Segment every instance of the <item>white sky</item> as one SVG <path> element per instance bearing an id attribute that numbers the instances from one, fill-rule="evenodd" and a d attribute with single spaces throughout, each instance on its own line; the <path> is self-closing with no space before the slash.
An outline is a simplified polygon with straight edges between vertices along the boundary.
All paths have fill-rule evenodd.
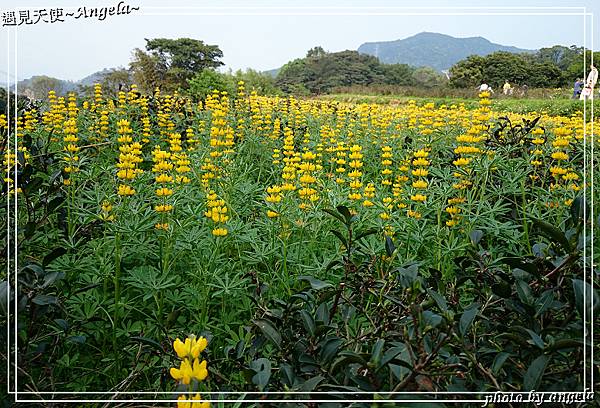
<path id="1" fill-rule="evenodd" d="M 595 21 L 600 13 L 600 1 L 593 0 L 569 1 L 548 0 L 408 1 L 266 1 L 162 1 L 126 0 L 126 4 L 140 7 L 140 11 L 127 16 L 109 16 L 104 22 L 93 19 L 68 19 L 61 23 L 43 23 L 15 28 L 0 27 L 0 83 L 7 82 L 7 70 L 14 76 L 16 59 L 18 80 L 42 74 L 70 80 L 78 80 L 101 69 L 128 65 L 132 49 L 145 46 L 145 38 L 170 38 L 189 37 L 220 46 L 224 54 L 223 62 L 232 70 L 250 68 L 265 70 L 279 67 L 293 58 L 303 57 L 308 49 L 319 44 L 328 51 L 355 49 L 364 42 L 397 40 L 425 31 L 437 32 L 458 37 L 482 36 L 495 43 L 533 49 L 555 45 L 584 45 L 584 16 L 530 15 L 525 16 L 503 15 L 476 16 L 444 15 L 390 15 L 390 13 L 472 13 L 477 12 L 500 13 L 582 13 L 576 9 L 535 9 L 535 7 L 586 7 L 588 12 L 593 12 Z M 0 11 L 13 9 L 94 6 L 115 6 L 119 1 L 2 0 Z M 591 47 L 591 16 L 586 23 L 588 32 L 587 47 Z M 598 24 L 594 24 L 594 38 L 600 43 Z M 503 7 L 490 10 L 482 7 L 495 7 Z M 353 13 L 362 15 L 339 15 Z"/>

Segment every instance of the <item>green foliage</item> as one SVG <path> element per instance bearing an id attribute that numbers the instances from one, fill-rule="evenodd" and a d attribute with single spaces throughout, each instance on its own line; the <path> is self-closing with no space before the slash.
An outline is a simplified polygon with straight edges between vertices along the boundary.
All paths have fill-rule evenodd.
<path id="1" fill-rule="evenodd" d="M 189 80 L 197 73 L 208 68 L 216 68 L 224 64 L 220 60 L 224 55 L 217 45 L 206 45 L 203 41 L 187 38 L 172 39 L 159 38 L 146 40 L 146 52 L 139 49 L 134 49 L 134 56 L 130 65 L 136 83 L 142 87 L 146 93 L 150 93 L 156 86 L 162 87 L 168 90 L 175 90 L 180 87 L 187 88 Z"/>
<path id="2" fill-rule="evenodd" d="M 573 84 L 575 78 L 580 78 L 586 80 L 589 72 L 592 65 L 592 52 L 589 50 L 587 50 L 585 56 L 581 52 L 571 63 L 566 70 L 565 75 L 568 79 L 569 86 Z M 593 52 L 593 59 L 598 66 L 598 61 L 600 61 L 600 52 Z M 586 63 L 584 64 L 584 58 Z M 584 66 L 585 64 L 585 72 L 584 70 Z"/>
<path id="3" fill-rule="evenodd" d="M 345 51 L 333 53 L 326 53 L 321 47 L 316 47 L 307 53 L 307 58 L 292 61 L 282 67 L 277 76 L 276 83 L 283 91 L 290 93 L 297 91 L 299 87 L 306 88 L 310 93 L 317 94 L 326 93 L 337 87 L 382 84 L 394 84 L 398 85 L 415 84 L 423 86 L 434 86 L 443 82 L 443 75 L 430 68 L 413 68 L 405 64 L 381 64 L 377 58 L 354 51 Z"/>
<path id="4" fill-rule="evenodd" d="M 232 95 L 235 91 L 235 83 L 232 76 L 215 71 L 211 69 L 204 69 L 188 81 L 189 85 L 188 90 L 189 95 L 198 100 L 205 100 L 208 95 L 215 91 L 225 91 Z"/>
<path id="5" fill-rule="evenodd" d="M 413 83 L 413 80 L 415 69 L 406 64 L 383 64 L 382 67 L 383 73 L 385 80 L 385 84 L 392 85 L 409 85 Z"/>
<path id="6" fill-rule="evenodd" d="M 477 56 L 471 56 L 455 64 L 450 70 L 450 85 L 457 87 L 474 87 L 484 82 L 495 88 L 501 87 L 507 81 L 514 85 L 526 85 L 530 87 L 557 87 L 563 84 L 563 78 L 561 70 L 551 62 L 539 62 L 533 56 L 526 54 L 517 54 L 505 52 L 497 52 L 483 57 Z"/>
<path id="7" fill-rule="evenodd" d="M 260 95 L 276 95 L 281 94 L 281 90 L 275 85 L 275 80 L 273 76 L 266 73 L 264 73 L 251 69 L 244 70 L 246 71 L 239 70 L 232 74 L 234 82 L 244 81 L 246 90 L 251 91 L 255 90 Z"/>
<path id="8" fill-rule="evenodd" d="M 224 175 L 209 186 L 218 190 L 230 213 L 227 237 L 212 237 L 202 176 L 215 130 L 214 111 L 201 109 L 184 97 L 148 97 L 149 141 L 142 146 L 144 172 L 132 182 L 138 193 L 133 197 L 117 196 L 116 164 L 122 151 L 114 141 L 118 121 L 127 118 L 137 139 L 145 130 L 145 103 L 129 103 L 110 110 L 106 139 L 98 141 L 97 126 L 101 110 L 80 109 L 77 120 L 81 162 L 75 185 L 62 186 L 65 165 L 62 140 L 42 122 L 38 106 L 37 125 L 19 134 L 23 149 L 18 158 L 19 213 L 6 213 L 10 183 L 4 183 L 0 214 L 18 222 L 19 289 L 11 288 L 19 309 L 16 345 L 19 361 L 19 385 L 40 391 L 155 390 L 170 393 L 175 387 L 168 373 L 173 361 L 172 340 L 192 332 L 210 339 L 207 355 L 211 370 L 205 389 L 212 391 L 300 391 L 298 398 L 310 398 L 313 391 L 343 392 L 347 398 L 361 398 L 357 391 L 370 391 L 374 397 L 401 398 L 390 391 L 459 391 L 570 390 L 582 387 L 583 310 L 598 310 L 597 283 L 582 280 L 583 265 L 598 261 L 582 258 L 583 247 L 591 245 L 590 234 L 583 234 L 583 226 L 593 227 L 587 198 L 571 190 L 552 191 L 547 185 L 556 181 L 546 168 L 531 167 L 532 133 L 544 119 L 544 156 L 550 158 L 554 128 L 550 118 L 516 120 L 510 115 L 490 124 L 480 148 L 489 153 L 474 159 L 466 203 L 461 206 L 462 225 L 446 228 L 445 202 L 456 193 L 451 189 L 455 139 L 466 130 L 460 125 L 443 125 L 429 135 L 406 127 L 408 115 L 391 115 L 385 129 L 373 120 L 388 112 L 408 112 L 370 106 L 371 113 L 353 107 L 342 122 L 337 102 L 318 100 L 295 101 L 291 98 L 259 98 L 261 105 L 252 106 L 253 98 L 230 94 L 225 122 L 235 133 L 233 152 L 218 159 Z M 273 149 L 281 149 L 283 126 L 290 129 L 295 148 L 321 152 L 321 170 L 313 170 L 321 198 L 309 209 L 299 209 L 298 193 L 286 194 L 276 219 L 265 216 L 266 189 L 282 180 Z M 429 150 L 428 202 L 420 219 L 408 218 L 404 209 L 389 209 L 390 219 L 382 220 L 385 198 L 394 194 L 381 183 L 381 144 L 393 140 L 393 165 L 396 169 L 426 144 Z M 167 111 L 169 133 L 180 136 L 191 167 L 189 183 L 173 184 L 171 230 L 154 229 L 161 216 L 154 209 L 156 184 L 150 160 L 155 145 L 169 150 L 156 114 Z M 347 187 L 334 181 L 336 150 L 329 149 L 345 139 L 352 122 L 352 142 L 362 145 L 364 181 L 378 183 L 374 207 L 347 206 Z M 208 70 L 192 79 L 201 91 L 221 80 L 234 86 L 238 76 Z M 578 172 L 583 159 L 583 143 L 574 138 L 569 148 L 571 170 Z M 6 306 L 9 282 L 0 274 L 0 306 Z M 419 120 L 441 112 L 421 106 L 428 100 L 418 99 Z M 442 111 L 465 119 L 473 113 L 454 107 Z M 547 207 L 548 202 L 573 198 L 571 206 Z M 339 130 L 336 144 L 323 135 L 326 128 Z M 13 243 L 4 239 L 0 248 L 5 256 Z M 11 319 L 8 312 L 0 307 L 0 322 Z M 394 238 L 382 234 L 392 225 Z M 438 107 L 452 101 L 434 100 Z M 105 200 L 113 209 L 104 211 Z"/>
<path id="9" fill-rule="evenodd" d="M 546 62 L 554 64 L 560 69 L 564 71 L 575 61 L 581 59 L 580 57 L 583 53 L 583 47 L 574 46 L 569 47 L 558 45 L 546 48 L 541 48 L 536 54 L 536 58 L 541 62 Z"/>
<path id="10" fill-rule="evenodd" d="M 342 205 L 335 210 L 325 210 L 343 225 L 342 231 L 333 231 L 344 251 L 340 259 L 328 265 L 327 270 L 341 269 L 344 277 L 338 284 L 302 277 L 308 283 L 287 299 L 270 299 L 257 290 L 256 302 L 260 305 L 251 336 L 226 349 L 228 357 L 247 367 L 247 382 L 260 390 L 293 390 L 307 393 L 291 397 L 307 399 L 312 391 L 335 391 L 347 397 L 358 391 L 377 391 L 382 397 L 395 398 L 390 391 L 489 391 L 570 389 L 583 381 L 578 367 L 584 345 L 581 341 L 583 282 L 575 277 L 583 270 L 578 249 L 573 248 L 566 258 L 553 250 L 564 249 L 563 232 L 556 228 L 539 230 L 546 242 L 544 252 L 532 257 L 515 256 L 495 259 L 487 250 L 488 238 L 480 229 L 471 232 L 471 244 L 467 256 L 457 259 L 460 269 L 457 285 L 443 288 L 434 274 L 426 273 L 415 262 L 399 266 L 395 261 L 398 251 L 391 239 L 387 237 L 384 254 L 372 254 L 364 239 L 374 232 L 354 230 L 360 219 Z M 569 234 L 574 245 L 581 237 L 584 218 L 576 216 L 566 226 L 578 232 Z M 570 210 L 575 214 L 582 214 L 583 199 L 579 197 Z M 573 291 L 561 286 L 561 282 L 573 278 Z M 587 285 L 588 300 L 595 289 Z M 542 240 L 534 245 L 542 249 Z M 340 396 L 331 395 L 332 403 Z"/>
<path id="11" fill-rule="evenodd" d="M 133 82 L 132 79 L 133 79 L 130 71 L 125 69 L 115 69 L 108 72 L 102 76 L 102 91 L 108 96 L 113 98 L 117 97 L 119 91 L 124 91 L 129 89 Z"/>
<path id="12" fill-rule="evenodd" d="M 133 56 L 130 65 L 130 69 L 134 81 L 142 92 L 146 94 L 152 94 L 156 87 L 171 88 L 172 86 L 167 80 L 166 75 L 167 67 L 162 64 L 158 56 L 152 55 L 136 47 L 133 52 Z"/>

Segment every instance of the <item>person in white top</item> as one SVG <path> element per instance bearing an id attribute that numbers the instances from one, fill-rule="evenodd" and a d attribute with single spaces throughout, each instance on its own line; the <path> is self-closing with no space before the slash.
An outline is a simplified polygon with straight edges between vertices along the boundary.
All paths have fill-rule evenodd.
<path id="1" fill-rule="evenodd" d="M 479 92 L 483 92 L 486 91 L 492 93 L 493 93 L 493 89 L 487 84 L 486 83 L 482 83 L 478 88 Z"/>
<path id="2" fill-rule="evenodd" d="M 580 96 L 580 100 L 593 99 L 594 88 L 598 79 L 598 71 L 595 66 L 591 66 L 591 70 L 588 76 L 584 87 L 581 92 Z"/>

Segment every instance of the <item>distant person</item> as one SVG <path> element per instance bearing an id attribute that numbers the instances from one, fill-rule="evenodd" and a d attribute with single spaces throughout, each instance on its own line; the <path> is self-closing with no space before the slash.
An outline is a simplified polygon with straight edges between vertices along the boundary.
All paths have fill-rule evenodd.
<path id="1" fill-rule="evenodd" d="M 575 81 L 574 86 L 573 95 L 573 99 L 577 99 L 579 98 L 582 91 L 583 84 L 584 84 L 582 79 L 579 78 Z"/>
<path id="2" fill-rule="evenodd" d="M 593 99 L 594 88 L 596 84 L 598 77 L 598 71 L 595 66 L 592 66 L 583 90 L 581 91 L 580 100 Z"/>
<path id="3" fill-rule="evenodd" d="M 504 85 L 503 86 L 503 94 L 506 95 L 512 95 L 513 90 L 508 80 L 506 80 Z"/>
<path id="4" fill-rule="evenodd" d="M 477 89 L 480 91 L 478 92 L 490 92 L 492 95 L 493 93 L 493 89 L 487 84 L 486 83 L 482 83 Z"/>
<path id="5" fill-rule="evenodd" d="M 521 87 L 521 96 L 527 96 L 528 92 L 528 86 L 529 85 L 525 84 Z"/>

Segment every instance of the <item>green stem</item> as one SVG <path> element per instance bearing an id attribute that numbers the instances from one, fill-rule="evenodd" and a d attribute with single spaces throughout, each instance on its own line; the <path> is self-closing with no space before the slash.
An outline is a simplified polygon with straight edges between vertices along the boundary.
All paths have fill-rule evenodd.
<path id="1" fill-rule="evenodd" d="M 114 306 L 113 329 L 113 344 L 115 352 L 119 349 L 117 347 L 116 334 L 118 324 L 120 320 L 120 309 L 121 287 L 120 283 L 121 271 L 121 237 L 118 231 L 115 236 L 115 265 L 114 286 L 115 290 L 114 295 Z"/>
<path id="2" fill-rule="evenodd" d="M 289 275 L 287 267 L 287 240 L 284 236 L 283 243 L 283 269 L 285 282 L 285 286 L 289 296 L 291 296 L 291 291 L 289 283 Z"/>
<path id="3" fill-rule="evenodd" d="M 532 254 L 532 250 L 531 243 L 529 237 L 527 218 L 526 204 L 525 183 L 525 179 L 522 179 L 521 185 L 522 205 L 522 223 L 526 241 L 526 245 L 528 249 L 530 255 Z"/>

